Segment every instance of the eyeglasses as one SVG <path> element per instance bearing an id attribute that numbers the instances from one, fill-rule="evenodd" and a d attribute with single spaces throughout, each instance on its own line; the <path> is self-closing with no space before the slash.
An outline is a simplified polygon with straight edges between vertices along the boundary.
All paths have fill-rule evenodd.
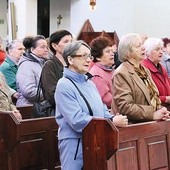
<path id="1" fill-rule="evenodd" d="M 88 60 L 86 59 L 89 58 L 92 60 L 95 58 L 90 54 L 83 54 L 81 55 L 72 55 L 72 57 L 80 57 L 84 59 L 84 60 Z"/>

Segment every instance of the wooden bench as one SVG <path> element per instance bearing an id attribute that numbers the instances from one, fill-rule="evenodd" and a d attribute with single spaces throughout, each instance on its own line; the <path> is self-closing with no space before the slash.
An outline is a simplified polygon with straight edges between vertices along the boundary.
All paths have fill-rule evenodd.
<path id="1" fill-rule="evenodd" d="M 31 105 L 27 105 L 25 106 L 18 106 L 17 108 L 20 112 L 21 114 L 23 119 L 27 119 L 31 118 L 33 109 L 33 106 Z"/>
<path id="2" fill-rule="evenodd" d="M 154 121 L 150 122 L 131 125 L 127 127 L 123 128 L 117 128 L 108 120 L 102 119 L 104 120 L 93 119 L 87 126 L 83 131 L 83 136 L 84 168 L 83 170 L 170 170 L 170 121 L 164 121 L 156 122 Z"/>
<path id="3" fill-rule="evenodd" d="M 109 120 L 103 119 L 93 119 L 86 127 L 83 131 L 83 146 L 84 170 L 151 170 L 170 170 L 170 121 L 151 122 L 136 124 L 123 128 L 116 128 Z M 0 170 L 18 170 L 22 169 L 37 170 L 45 169 L 52 170 L 54 169 L 59 170 L 60 166 L 59 156 L 57 144 L 57 135 L 58 125 L 57 125 L 54 117 L 50 117 L 34 119 L 24 119 L 20 122 L 18 122 L 11 112 L 0 112 Z M 20 108 L 21 113 L 28 116 L 31 114 L 31 108 Z M 24 114 L 24 110 L 28 112 Z"/>
<path id="4" fill-rule="evenodd" d="M 58 126 L 56 122 L 54 117 L 41 118 L 35 119 L 25 119 L 20 122 L 15 118 L 11 112 L 1 112 L 0 115 L 0 170 L 18 170 L 22 169 L 37 170 L 45 169 L 52 170 L 54 169 L 59 170 L 60 168 L 59 156 L 57 142 L 57 134 Z"/>

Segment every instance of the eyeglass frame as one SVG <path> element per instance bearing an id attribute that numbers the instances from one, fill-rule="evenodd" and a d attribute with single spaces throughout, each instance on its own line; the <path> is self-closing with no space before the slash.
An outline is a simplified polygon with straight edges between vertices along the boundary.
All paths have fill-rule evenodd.
<path id="1" fill-rule="evenodd" d="M 74 58 L 75 57 L 84 58 L 82 59 L 87 60 L 87 58 L 90 58 L 92 60 L 95 58 L 90 54 L 76 54 L 78 55 L 74 54 L 76 55 L 72 55 L 70 56 Z"/>

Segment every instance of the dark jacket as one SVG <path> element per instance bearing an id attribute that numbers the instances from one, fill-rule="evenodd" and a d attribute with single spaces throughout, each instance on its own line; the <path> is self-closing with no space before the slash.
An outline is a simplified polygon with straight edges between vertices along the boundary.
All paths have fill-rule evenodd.
<path id="1" fill-rule="evenodd" d="M 48 59 L 43 67 L 41 77 L 42 89 L 43 95 L 45 100 L 48 100 L 51 104 L 55 105 L 54 96 L 55 91 L 58 80 L 63 76 L 63 65 L 60 61 L 56 56 L 53 56 L 53 58 L 49 60 Z"/>

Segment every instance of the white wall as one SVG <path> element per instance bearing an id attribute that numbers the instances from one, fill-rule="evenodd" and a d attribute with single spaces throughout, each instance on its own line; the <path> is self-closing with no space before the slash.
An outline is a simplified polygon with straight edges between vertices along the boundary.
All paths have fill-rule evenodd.
<path id="1" fill-rule="evenodd" d="M 122 36 L 121 35 L 126 33 L 127 32 L 131 32 L 134 28 L 134 8 L 134 0 L 109 0 L 105 1 L 97 0 L 96 9 L 97 10 L 91 11 L 89 8 L 89 1 L 87 0 L 85 1 L 83 0 L 76 3 L 72 3 L 71 14 L 71 29 L 72 33 L 77 35 L 78 32 L 79 34 L 80 29 L 86 20 L 89 19 L 95 31 L 100 31 L 104 30 L 108 32 L 111 32 L 116 31 L 118 34 L 118 36 Z"/>
<path id="2" fill-rule="evenodd" d="M 70 30 L 70 1 L 68 0 L 50 0 L 50 34 L 55 31 L 61 29 L 65 29 Z M 61 23 L 59 26 L 57 23 L 57 18 L 60 14 L 62 16 Z"/>
<path id="3" fill-rule="evenodd" d="M 136 5 L 135 18 L 134 22 L 135 24 L 134 31 L 148 34 L 148 36 L 151 36 L 160 38 L 165 37 L 169 37 L 170 39 L 170 1 L 168 0 L 136 0 Z"/>
<path id="4" fill-rule="evenodd" d="M 0 35 L 2 38 L 2 39 L 6 40 L 7 36 L 7 30 L 8 32 L 7 27 L 7 1 L 5 0 L 0 0 L 0 19 L 5 21 L 3 22 L 5 23 L 0 24 Z"/>
<path id="5" fill-rule="evenodd" d="M 37 0 L 15 0 L 16 7 L 17 11 L 16 16 L 16 23 L 18 27 L 17 37 L 18 39 L 22 39 L 24 37 L 28 35 L 36 35 L 37 33 Z"/>
<path id="6" fill-rule="evenodd" d="M 170 0 L 106 0 L 96 0 L 97 2 L 96 10 L 92 12 L 89 8 L 89 0 L 50 0 L 50 34 L 55 31 L 59 29 L 66 29 L 70 31 L 73 35 L 77 36 L 86 20 L 89 19 L 95 31 L 100 31 L 104 30 L 108 32 L 116 31 L 119 37 L 127 33 L 134 32 L 141 33 L 145 33 L 149 36 L 160 37 L 170 37 L 170 12 Z M 18 38 L 22 38 L 28 34 L 35 35 L 37 32 L 37 0 L 9 0 L 15 2 L 17 6 L 17 19 L 18 30 L 17 34 Z M 62 16 L 61 25 L 57 28 L 57 18 L 60 14 Z M 6 0 L 0 0 L 4 2 Z"/>

